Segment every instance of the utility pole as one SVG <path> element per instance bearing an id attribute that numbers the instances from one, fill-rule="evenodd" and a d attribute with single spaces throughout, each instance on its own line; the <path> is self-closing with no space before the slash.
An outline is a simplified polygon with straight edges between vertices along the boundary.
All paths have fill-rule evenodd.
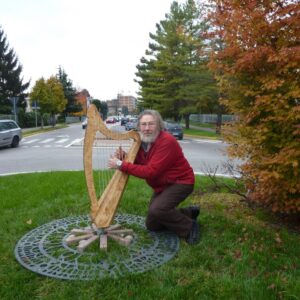
<path id="1" fill-rule="evenodd" d="M 33 107 L 35 111 L 35 123 L 37 129 L 37 101 L 33 101 Z"/>

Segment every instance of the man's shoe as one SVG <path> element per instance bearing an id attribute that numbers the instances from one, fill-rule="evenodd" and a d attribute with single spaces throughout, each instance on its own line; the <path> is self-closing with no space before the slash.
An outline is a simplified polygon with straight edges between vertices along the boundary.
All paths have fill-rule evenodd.
<path id="1" fill-rule="evenodd" d="M 198 215 L 199 217 L 200 211 L 200 207 L 198 206 L 192 206 L 190 207 L 191 213 L 191 217 L 193 220 L 197 220 Z"/>
<path id="2" fill-rule="evenodd" d="M 191 230 L 185 239 L 188 244 L 193 245 L 197 244 L 199 242 L 200 238 L 200 227 L 198 223 L 194 220 L 193 221 Z"/>

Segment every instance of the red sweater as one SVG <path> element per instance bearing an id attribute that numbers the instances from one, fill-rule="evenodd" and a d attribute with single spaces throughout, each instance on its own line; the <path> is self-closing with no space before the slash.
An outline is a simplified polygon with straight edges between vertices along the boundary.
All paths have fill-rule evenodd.
<path id="1" fill-rule="evenodd" d="M 138 153 L 134 164 L 124 161 L 122 164 L 121 171 L 137 177 L 145 179 L 148 184 L 158 193 L 164 190 L 169 185 L 174 183 L 183 184 L 194 184 L 195 179 L 193 170 L 184 156 L 181 147 L 175 138 L 165 131 L 161 131 L 155 142 L 151 146 L 150 150 L 146 153 L 141 146 Z"/>

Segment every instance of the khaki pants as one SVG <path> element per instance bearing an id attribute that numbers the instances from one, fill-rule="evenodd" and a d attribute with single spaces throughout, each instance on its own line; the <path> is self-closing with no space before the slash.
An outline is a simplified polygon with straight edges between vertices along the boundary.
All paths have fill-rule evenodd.
<path id="1" fill-rule="evenodd" d="M 160 193 L 154 193 L 152 197 L 149 205 L 148 214 L 146 220 L 146 226 L 148 230 L 152 231 L 156 231 L 166 229 L 171 231 L 175 233 L 180 237 L 186 237 L 190 231 L 192 226 L 191 212 L 189 208 L 182 208 L 178 209 L 176 208 L 180 203 L 186 199 L 188 195 L 192 193 L 194 185 L 180 184 L 175 184 L 168 186 L 165 190 Z"/>

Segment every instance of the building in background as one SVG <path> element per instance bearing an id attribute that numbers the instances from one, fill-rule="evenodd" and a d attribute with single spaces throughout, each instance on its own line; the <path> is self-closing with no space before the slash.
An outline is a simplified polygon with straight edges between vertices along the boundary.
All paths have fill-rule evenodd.
<path id="1" fill-rule="evenodd" d="M 107 101 L 108 111 L 108 115 L 117 115 L 118 113 L 118 99 L 113 99 L 111 100 L 107 100 L 106 103 Z"/>
<path id="2" fill-rule="evenodd" d="M 119 108 L 121 108 L 121 112 L 123 108 L 123 107 L 127 107 L 129 115 L 130 114 L 132 114 L 136 112 L 137 104 L 137 99 L 135 97 L 131 96 L 126 96 L 121 94 L 117 94 L 119 95 L 117 96 Z"/>
<path id="3" fill-rule="evenodd" d="M 137 105 L 137 100 L 134 96 L 118 94 L 116 99 L 108 100 L 106 100 L 106 101 L 108 108 L 108 115 L 119 115 L 124 114 L 124 111 L 126 112 L 125 114 L 132 114 L 136 113 Z M 87 112 L 87 108 L 88 108 L 93 99 L 90 95 L 88 91 L 84 89 L 81 91 L 76 93 L 75 98 L 77 102 L 81 104 L 82 108 L 81 112 L 75 114 L 75 115 L 80 116 L 86 116 Z"/>
<path id="4" fill-rule="evenodd" d="M 107 100 L 108 110 L 108 114 L 110 115 L 114 115 L 123 114 L 125 109 L 128 114 L 132 114 L 136 113 L 137 105 L 137 100 L 134 96 L 118 94 L 117 99 Z"/>

